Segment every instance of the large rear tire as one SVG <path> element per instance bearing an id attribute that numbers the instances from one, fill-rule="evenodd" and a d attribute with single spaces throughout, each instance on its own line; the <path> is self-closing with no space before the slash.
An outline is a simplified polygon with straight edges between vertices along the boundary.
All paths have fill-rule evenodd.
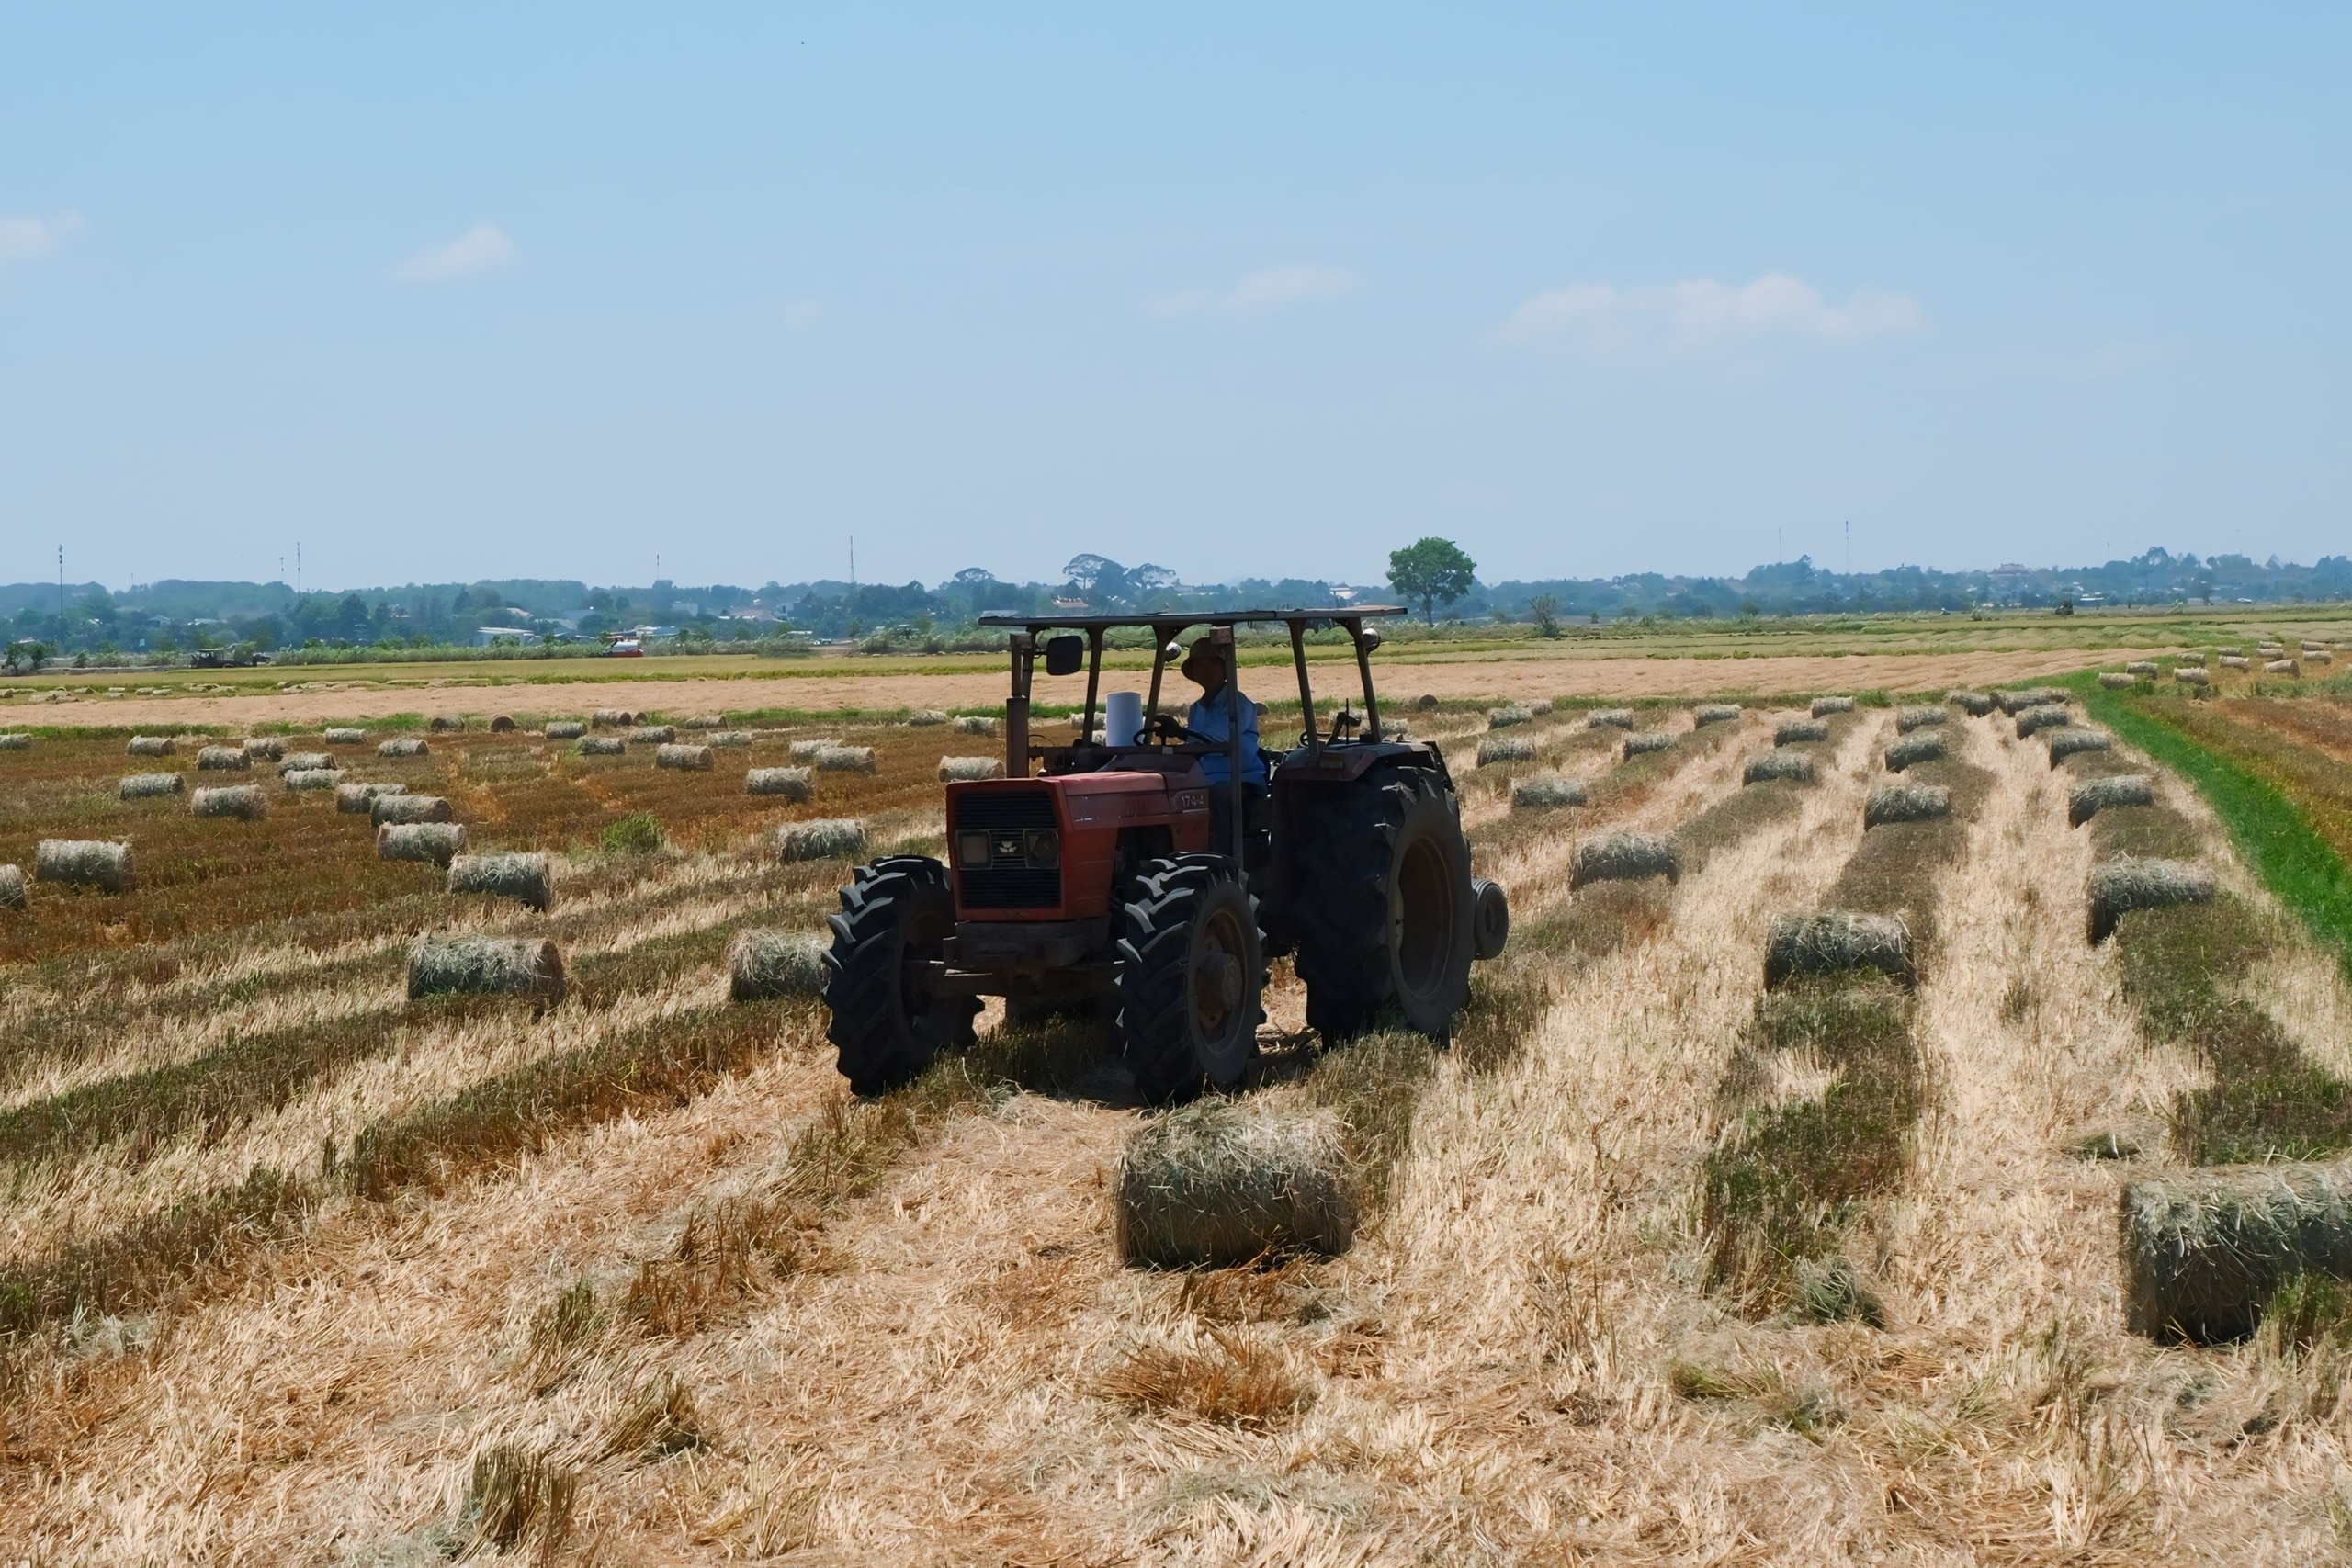
<path id="1" fill-rule="evenodd" d="M 1293 916 L 1298 933 L 1296 969 L 1307 990 L 1307 1021 L 1330 1043 L 1351 1038 L 1392 1007 L 1413 1030 L 1442 1039 L 1468 997 L 1475 936 L 1475 903 L 1467 847 L 1453 802 L 1438 779 L 1425 770 L 1384 766 L 1349 785 L 1335 787 L 1300 818 L 1306 826 L 1296 862 Z"/>
<path id="2" fill-rule="evenodd" d="M 855 868 L 853 883 L 839 894 L 843 909 L 828 919 L 834 938 L 825 961 L 829 976 L 823 997 L 832 1015 L 827 1035 L 838 1049 L 838 1067 L 858 1095 L 876 1095 L 911 1080 L 929 1066 L 941 1049 L 968 1046 L 974 1040 L 973 1021 L 982 1006 L 975 997 L 935 994 L 929 984 L 927 964 L 941 960 L 956 922 L 954 901 L 946 868 L 926 856 L 896 856 Z"/>
<path id="3" fill-rule="evenodd" d="M 1239 1080 L 1254 1053 L 1264 966 L 1255 903 L 1227 859 L 1214 854 L 1183 854 L 1150 863 L 1141 869 L 1132 897 L 1125 903 L 1119 953 L 1119 1028 L 1125 1058 L 1144 1099 L 1158 1104 L 1192 1097 L 1205 1085 L 1227 1089 Z"/>

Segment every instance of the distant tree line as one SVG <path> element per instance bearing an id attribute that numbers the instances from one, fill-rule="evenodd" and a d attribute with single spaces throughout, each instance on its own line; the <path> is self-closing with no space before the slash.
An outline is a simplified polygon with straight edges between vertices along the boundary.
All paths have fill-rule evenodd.
<path id="1" fill-rule="evenodd" d="M 40 647 L 42 659 L 97 662 L 128 656 L 176 659 L 211 650 L 358 654 L 372 649 L 414 656 L 508 636 L 541 654 L 601 650 L 605 636 L 646 631 L 666 649 L 791 652 L 818 641 L 935 650 L 997 644 L 976 622 L 989 613 L 1045 615 L 1062 609 L 1139 614 L 1396 600 L 1429 621 L 1528 623 L 1555 633 L 1566 623 L 1646 616 L 1703 619 L 2012 607 L 2259 604 L 2352 598 L 2352 556 L 2328 556 L 2309 566 L 2236 555 L 2174 555 L 2160 547 L 2096 567 L 2001 567 L 1953 572 L 1908 566 L 1865 573 L 1834 573 L 1805 558 L 1756 567 L 1739 578 L 1634 574 L 1612 578 L 1478 581 L 1474 560 L 1451 540 L 1430 536 L 1392 552 L 1385 584 L 1356 590 L 1325 580 L 1250 578 L 1214 585 L 1184 584 L 1172 570 L 1149 562 L 1131 567 L 1094 552 L 1072 557 L 1057 582 L 1012 582 L 974 566 L 936 583 L 767 582 L 756 589 L 730 585 L 595 587 L 571 580 L 504 580 L 300 593 L 283 584 L 169 581 L 114 592 L 95 582 L 67 587 L 62 610 L 57 584 L 0 585 L 0 620 L 11 646 Z"/>

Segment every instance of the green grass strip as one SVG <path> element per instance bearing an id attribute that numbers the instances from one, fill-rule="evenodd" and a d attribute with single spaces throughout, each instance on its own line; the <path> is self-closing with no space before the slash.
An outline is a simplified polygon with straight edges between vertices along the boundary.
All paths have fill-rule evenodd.
<path id="1" fill-rule="evenodd" d="M 2335 950 L 2348 975 L 2352 975 L 2352 872 L 2289 796 L 2277 786 L 2132 703 L 2129 694 L 2099 689 L 2095 675 L 2086 674 L 2071 680 L 2091 715 L 2127 741 L 2191 782 L 2222 819 L 2238 851 L 2267 887 L 2321 942 Z"/>

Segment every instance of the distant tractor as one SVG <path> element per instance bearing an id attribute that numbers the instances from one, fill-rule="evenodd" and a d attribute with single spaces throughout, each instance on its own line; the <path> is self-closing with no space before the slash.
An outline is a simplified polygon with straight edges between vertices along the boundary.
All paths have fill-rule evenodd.
<path id="1" fill-rule="evenodd" d="M 1337 1043 L 1387 1017 L 1442 1039 L 1468 998 L 1471 962 L 1501 953 L 1510 919 L 1501 887 L 1473 878 L 1457 793 L 1437 746 L 1385 738 L 1369 661 L 1382 637 L 1367 621 L 1406 613 L 1385 606 L 1145 616 L 984 617 L 1010 629 L 1011 684 L 1004 728 L 1005 777 L 946 786 L 947 860 L 894 855 L 857 868 L 831 924 L 826 998 L 840 1068 L 859 1094 L 877 1093 L 919 1075 L 939 1052 L 971 1044 L 982 996 L 1003 996 L 1015 1016 L 1089 1010 L 1112 1018 L 1140 1093 L 1158 1103 L 1238 1082 L 1254 1053 L 1267 957 L 1294 953 L 1312 1028 Z M 1278 756 L 1261 752 L 1269 785 L 1248 789 L 1235 627 L 1253 621 L 1286 624 L 1303 714 L 1299 742 Z M 1163 679 L 1185 630 L 1204 626 L 1223 671 L 1224 737 L 1210 742 L 1159 709 Z M 1305 637 L 1336 626 L 1349 636 L 1362 688 L 1362 715 L 1346 708 L 1318 727 Z M 1070 744 L 1032 745 L 1032 682 L 1040 651 L 1049 676 L 1087 675 L 1085 705 Z M 1106 633 L 1148 628 L 1155 649 L 1148 699 L 1101 691 Z M 1201 765 L 1211 755 L 1224 761 L 1214 784 Z"/>

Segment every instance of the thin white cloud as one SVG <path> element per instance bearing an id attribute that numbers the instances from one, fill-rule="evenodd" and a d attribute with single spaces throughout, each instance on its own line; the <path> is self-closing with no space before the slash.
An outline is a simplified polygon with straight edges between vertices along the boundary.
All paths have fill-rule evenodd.
<path id="1" fill-rule="evenodd" d="M 1146 300 L 1144 310 L 1150 315 L 1164 317 L 1193 315 L 1253 315 L 1299 304 L 1329 302 L 1361 291 L 1364 283 L 1360 275 L 1341 269 L 1303 265 L 1269 268 L 1250 275 L 1227 289 L 1194 288 Z"/>
<path id="2" fill-rule="evenodd" d="M 395 266 L 392 276 L 403 283 L 443 283 L 514 265 L 519 257 L 515 246 L 495 224 L 482 223 L 447 243 L 425 246 Z"/>
<path id="3" fill-rule="evenodd" d="M 1833 303 L 1802 278 L 1772 272 L 1739 287 L 1711 279 L 1620 288 L 1610 284 L 1578 284 L 1540 293 L 1521 304 L 1494 334 L 1502 343 L 1559 342 L 1597 353 L 1657 351 L 1687 353 L 1774 341 L 1848 344 L 1922 331 L 1928 319 L 1920 306 L 1905 295 L 1877 289 L 1858 289 L 1841 303 Z"/>
<path id="4" fill-rule="evenodd" d="M 82 231 L 85 223 L 79 213 L 69 212 L 49 219 L 0 213 L 0 265 L 42 259 L 51 254 Z"/>

